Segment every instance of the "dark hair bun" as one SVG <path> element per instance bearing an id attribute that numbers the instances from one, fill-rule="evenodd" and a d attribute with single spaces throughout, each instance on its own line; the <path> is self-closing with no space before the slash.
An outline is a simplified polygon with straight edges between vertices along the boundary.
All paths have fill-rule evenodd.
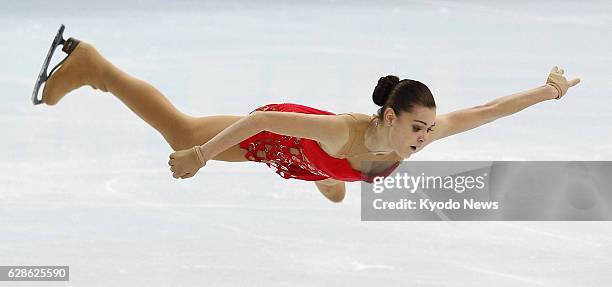
<path id="1" fill-rule="evenodd" d="M 393 89 L 400 81 L 398 77 L 393 75 L 388 75 L 380 78 L 374 90 L 372 97 L 375 104 L 382 107 L 386 102 L 390 94 Z"/>

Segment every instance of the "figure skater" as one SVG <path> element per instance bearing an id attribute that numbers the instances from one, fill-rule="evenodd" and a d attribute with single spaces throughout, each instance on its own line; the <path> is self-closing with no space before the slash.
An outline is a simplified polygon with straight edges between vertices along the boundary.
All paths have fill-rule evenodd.
<path id="1" fill-rule="evenodd" d="M 563 69 L 552 67 L 545 84 L 529 90 L 498 98 L 485 104 L 459 110 L 443 115 L 436 115 L 436 104 L 428 87 L 421 82 L 389 75 L 379 79 L 372 96 L 374 103 L 380 107 L 376 114 L 347 113 L 337 114 L 298 104 L 286 103 L 265 105 L 244 116 L 222 115 L 195 117 L 178 111 L 163 94 L 150 84 L 126 73 L 107 60 L 89 43 L 72 38 L 63 40 L 63 24 L 54 40 L 37 81 L 32 98 L 34 104 L 55 105 L 69 92 L 85 85 L 112 94 L 162 135 L 174 151 L 169 156 L 168 164 L 175 180 L 193 177 L 209 160 L 235 162 L 252 161 L 265 163 L 283 177 L 313 181 L 324 196 L 333 202 L 341 202 L 345 195 L 345 182 L 360 181 L 372 182 L 375 176 L 388 176 L 401 162 L 434 141 L 469 130 L 520 111 L 530 106 L 544 101 L 563 97 L 569 88 L 578 84 L 580 79 L 566 80 Z M 47 67 L 56 47 L 61 45 L 68 55 L 47 75 Z M 38 100 L 38 90 L 44 82 L 42 98 Z"/>

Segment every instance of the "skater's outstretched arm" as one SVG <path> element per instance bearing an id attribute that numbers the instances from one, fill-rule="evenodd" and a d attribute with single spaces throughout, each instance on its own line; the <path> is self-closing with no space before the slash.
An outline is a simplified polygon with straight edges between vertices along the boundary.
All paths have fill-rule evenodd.
<path id="1" fill-rule="evenodd" d="M 340 150 L 349 139 L 349 125 L 346 117 L 334 115 L 316 115 L 290 112 L 262 111 L 256 111 L 242 118 L 219 133 L 203 145 L 194 147 L 190 150 L 177 151 L 171 154 L 169 163 L 172 167 L 173 177 L 178 178 L 188 178 L 194 175 L 208 160 L 213 158 L 222 152 L 248 138 L 264 130 L 275 133 L 290 136 L 315 140 L 331 150 Z"/>
<path id="2" fill-rule="evenodd" d="M 446 114 L 438 116 L 435 121 L 436 125 L 428 139 L 420 148 L 436 140 L 456 134 L 467 131 L 493 121 L 499 118 L 511 115 L 540 102 L 553 99 L 560 99 L 567 91 L 571 87 L 576 86 L 580 81 L 579 77 L 568 82 L 563 75 L 564 71 L 555 66 L 550 73 L 546 84 L 532 89 L 507 96 L 501 97 L 482 105 L 456 111 Z"/>

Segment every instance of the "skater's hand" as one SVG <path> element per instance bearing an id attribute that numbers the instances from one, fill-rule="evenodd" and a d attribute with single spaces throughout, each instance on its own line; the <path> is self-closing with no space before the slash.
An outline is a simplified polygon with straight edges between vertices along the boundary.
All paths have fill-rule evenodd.
<path id="1" fill-rule="evenodd" d="M 207 160 L 204 157 L 200 146 L 194 146 L 193 148 L 184 150 L 177 151 L 170 154 L 168 163 L 175 179 L 181 178 L 184 179 L 189 178 L 196 174 L 199 169 L 205 165 Z"/>
<path id="2" fill-rule="evenodd" d="M 580 78 L 576 78 L 569 81 L 563 76 L 565 70 L 560 69 L 556 66 L 554 66 L 551 71 L 547 79 L 546 84 L 554 87 L 557 91 L 557 97 L 554 99 L 559 99 L 565 95 L 569 88 L 575 86 L 580 82 Z"/>

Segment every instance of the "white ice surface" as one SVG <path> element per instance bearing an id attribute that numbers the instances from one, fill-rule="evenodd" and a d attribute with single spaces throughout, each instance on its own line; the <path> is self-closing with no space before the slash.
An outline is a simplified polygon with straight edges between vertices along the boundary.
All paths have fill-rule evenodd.
<path id="1" fill-rule="evenodd" d="M 440 113 L 487 102 L 494 98 L 542 85 L 552 65 L 560 65 L 569 77 L 580 76 L 584 81 L 561 100 L 546 102 L 480 128 L 433 144 L 410 160 L 612 160 L 612 85 L 610 69 L 612 62 L 612 5 L 605 1 L 509 1 L 505 3 L 485 1 L 380 1 L 250 2 L 155 1 L 148 4 L 113 0 L 92 4 L 66 1 L 4 2 L 0 11 L 0 84 L 3 103 L 0 108 L 2 159 L 0 163 L 0 265 L 70 265 L 71 278 L 69 283 L 23 283 L 0 282 L 0 286 L 610 286 L 612 226 L 607 222 L 360 222 L 359 183 L 348 184 L 347 200 L 341 205 L 328 204 L 310 182 L 282 179 L 262 164 L 210 162 L 194 179 L 177 181 L 172 178 L 166 163 L 170 149 L 162 137 L 111 95 L 84 88 L 69 95 L 56 107 L 30 105 L 31 89 L 51 39 L 61 22 L 67 25 L 65 34 L 91 42 L 117 66 L 155 85 L 181 110 L 192 115 L 245 114 L 266 103 L 295 102 L 335 112 L 376 112 L 369 97 L 378 77 L 389 74 L 420 80 L 432 88 Z"/>

